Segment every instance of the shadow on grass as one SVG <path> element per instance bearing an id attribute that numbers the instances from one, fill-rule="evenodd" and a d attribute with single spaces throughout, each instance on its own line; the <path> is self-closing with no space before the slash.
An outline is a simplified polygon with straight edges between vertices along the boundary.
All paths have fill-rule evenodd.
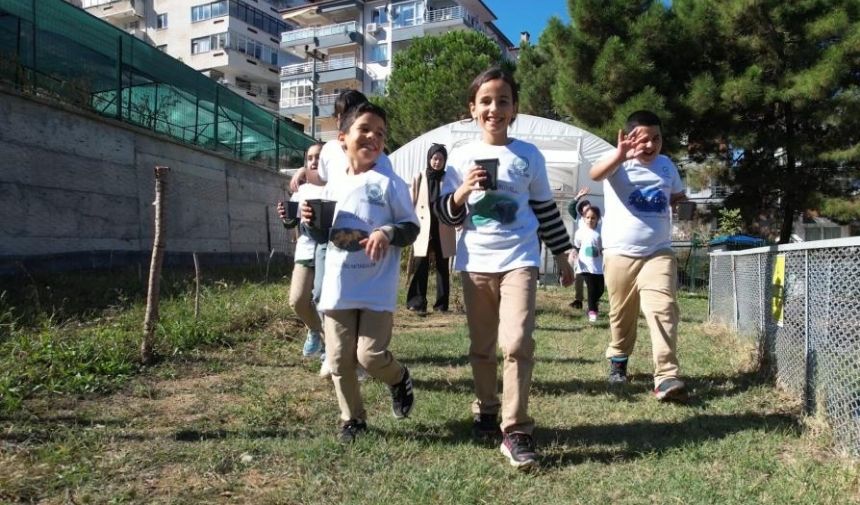
<path id="1" fill-rule="evenodd" d="M 450 366 L 469 366 L 470 362 L 468 356 L 464 355 L 452 356 L 427 355 L 405 358 L 402 361 L 408 365 Z M 543 363 L 582 365 L 596 364 L 599 360 L 574 357 L 540 357 L 536 360 Z M 499 361 L 499 369 L 503 365 Z"/>
<path id="2" fill-rule="evenodd" d="M 628 376 L 629 383 L 621 385 L 611 385 L 604 379 L 591 379 L 585 380 L 573 377 L 567 380 L 556 381 L 534 380 L 531 386 L 531 393 L 553 396 L 576 394 L 599 396 L 609 394 L 620 400 L 629 401 L 640 401 L 642 395 L 651 393 L 653 386 L 653 377 L 648 374 L 633 374 Z M 753 387 L 770 384 L 770 379 L 766 374 L 756 371 L 731 375 L 707 375 L 684 378 L 690 398 L 684 404 L 701 408 L 716 399 L 736 396 L 745 392 Z M 469 378 L 423 380 L 419 378 L 413 378 L 413 382 L 417 390 L 424 390 L 460 394 L 473 392 L 473 380 Z M 586 363 L 594 362 L 582 360 Z M 501 382 L 498 389 L 501 391 Z"/>
<path id="3" fill-rule="evenodd" d="M 539 447 L 547 447 L 542 464 L 545 469 L 557 468 L 589 462 L 613 463 L 633 460 L 652 453 L 660 454 L 677 447 L 721 439 L 733 434 L 750 430 L 787 433 L 799 436 L 802 430 L 796 419 L 786 414 L 737 414 L 733 415 L 700 415 L 678 422 L 652 422 L 646 421 L 617 424 L 604 424 L 538 431 L 536 437 Z M 573 450 L 560 451 L 555 448 L 559 445 L 578 447 Z M 607 446 L 618 449 L 599 448 Z"/>
<path id="4" fill-rule="evenodd" d="M 214 440 L 222 440 L 234 438 L 253 439 L 286 438 L 294 438 L 307 435 L 307 433 L 299 430 L 269 429 L 243 430 L 229 430 L 219 429 L 207 430 L 183 429 L 175 432 L 171 437 L 174 440 L 180 442 L 200 442 Z"/>

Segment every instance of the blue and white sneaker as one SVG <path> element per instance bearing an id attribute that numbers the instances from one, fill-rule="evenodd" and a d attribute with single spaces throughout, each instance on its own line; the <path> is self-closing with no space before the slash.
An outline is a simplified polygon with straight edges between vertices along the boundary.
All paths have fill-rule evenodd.
<path id="1" fill-rule="evenodd" d="M 316 356 L 323 352 L 323 342 L 320 333 L 316 331 L 309 330 L 303 348 L 303 357 L 309 357 Z"/>

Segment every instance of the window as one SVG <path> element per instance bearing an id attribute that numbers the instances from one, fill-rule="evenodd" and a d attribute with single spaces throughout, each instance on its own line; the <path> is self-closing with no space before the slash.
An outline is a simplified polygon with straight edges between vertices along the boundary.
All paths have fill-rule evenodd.
<path id="1" fill-rule="evenodd" d="M 191 16 L 192 22 L 197 22 L 206 20 L 216 17 L 228 15 L 227 0 L 220 0 L 218 1 L 196 6 L 192 6 L 191 11 Z"/>
<path id="2" fill-rule="evenodd" d="M 382 79 L 378 80 L 371 80 L 371 86 L 370 90 L 371 94 L 380 95 L 384 95 L 385 93 L 387 81 L 386 79 Z"/>
<path id="3" fill-rule="evenodd" d="M 164 14 L 161 14 L 157 15 L 156 29 L 166 29 L 168 26 L 168 16 L 165 12 Z"/>
<path id="4" fill-rule="evenodd" d="M 391 10 L 394 27 L 405 27 L 417 25 L 423 23 L 424 7 L 424 3 L 413 1 L 393 5 Z"/>
<path id="5" fill-rule="evenodd" d="M 191 40 L 191 54 L 199 54 L 209 52 L 216 49 L 220 49 L 228 46 L 228 33 L 222 33 L 209 36 L 197 38 Z"/>
<path id="6" fill-rule="evenodd" d="M 250 25 L 279 38 L 283 32 L 287 31 L 287 24 L 279 19 L 269 15 L 258 9 L 239 0 L 230 0 L 229 7 L 230 11 L 230 15 Z"/>
<path id="7" fill-rule="evenodd" d="M 370 57 L 370 62 L 380 62 L 388 60 L 388 44 L 379 44 L 371 48 Z"/>
<path id="8" fill-rule="evenodd" d="M 233 33 L 230 47 L 242 53 L 276 67 L 278 63 L 278 49 L 266 45 L 240 34 Z"/>
<path id="9" fill-rule="evenodd" d="M 281 83 L 281 98 L 284 105 L 289 107 L 309 104 L 311 99 L 311 81 L 308 79 L 285 81 Z"/>
<path id="10" fill-rule="evenodd" d="M 384 24 L 388 23 L 387 8 L 383 6 L 373 9 L 371 16 L 371 22 L 375 23 Z"/>

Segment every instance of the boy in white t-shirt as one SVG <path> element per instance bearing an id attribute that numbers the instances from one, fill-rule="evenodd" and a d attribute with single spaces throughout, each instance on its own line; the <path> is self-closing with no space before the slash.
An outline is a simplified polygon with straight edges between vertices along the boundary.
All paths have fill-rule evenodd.
<path id="1" fill-rule="evenodd" d="M 604 253 L 604 274 L 610 302 L 609 318 L 612 337 L 605 356 L 610 360 L 610 383 L 626 383 L 627 360 L 634 348 L 638 315 L 641 307 L 649 326 L 654 362 L 654 395 L 659 400 L 680 400 L 686 396 L 685 385 L 678 377 L 678 363 L 676 352 L 679 311 L 676 292 L 677 261 L 671 247 L 671 208 L 677 202 L 685 199 L 684 188 L 676 167 L 667 157 L 660 154 L 662 143 L 661 121 L 651 111 L 637 111 L 629 116 L 624 130 L 619 130 L 616 150 L 595 164 L 589 172 L 594 181 L 603 181 L 605 213 L 602 234 Z"/>
<path id="2" fill-rule="evenodd" d="M 340 434 L 341 441 L 350 442 L 366 430 L 366 413 L 363 407 L 356 371 L 359 364 L 373 377 L 387 384 L 392 396 L 392 410 L 396 418 L 408 417 L 413 405 L 412 380 L 406 367 L 397 362 L 389 351 L 398 286 L 400 253 L 402 248 L 413 243 L 420 229 L 412 204 L 408 186 L 390 167 L 377 162 L 382 153 L 387 125 L 384 109 L 365 102 L 349 110 L 342 122 L 338 137 L 344 147 L 349 166 L 329 172 L 324 198 L 337 201 L 328 237 L 323 283 L 318 307 L 325 315 L 324 322 L 327 356 L 343 422 Z M 309 224 L 314 214 L 308 204 L 302 207 L 302 219 Z"/>

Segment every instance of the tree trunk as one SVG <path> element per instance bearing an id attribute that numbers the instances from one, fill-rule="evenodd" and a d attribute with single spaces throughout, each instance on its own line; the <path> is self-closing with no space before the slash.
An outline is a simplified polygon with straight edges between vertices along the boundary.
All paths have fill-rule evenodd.
<path id="1" fill-rule="evenodd" d="M 781 205 L 782 209 L 782 221 L 780 229 L 780 233 L 779 244 L 789 244 L 792 234 L 795 214 L 798 210 L 802 211 L 801 205 L 803 201 L 802 193 L 797 190 L 795 186 L 798 184 L 796 160 L 794 146 L 794 133 L 793 112 L 791 104 L 783 104 L 784 110 L 785 132 L 785 147 L 787 175 L 784 183 L 786 187 Z"/>
<path id="2" fill-rule="evenodd" d="M 165 181 L 169 168 L 165 166 L 156 166 L 154 170 L 155 174 L 155 194 L 154 235 L 151 262 L 149 274 L 147 300 L 141 348 L 141 360 L 145 365 L 150 363 L 154 360 L 153 345 L 155 329 L 159 319 L 158 307 L 159 303 L 160 275 L 162 267 L 164 248 L 164 222 L 163 218 L 164 208 Z"/>

